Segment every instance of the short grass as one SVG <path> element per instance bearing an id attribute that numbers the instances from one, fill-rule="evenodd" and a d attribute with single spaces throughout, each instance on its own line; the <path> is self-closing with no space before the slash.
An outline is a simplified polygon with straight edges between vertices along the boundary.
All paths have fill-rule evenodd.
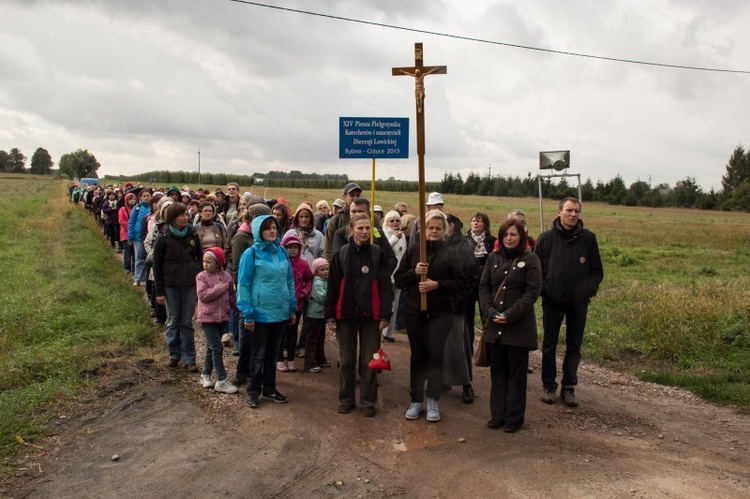
<path id="1" fill-rule="evenodd" d="M 100 365 L 106 356 L 125 354 L 140 346 L 152 343 L 155 337 L 148 325 L 146 309 L 142 298 L 132 288 L 92 218 L 68 202 L 64 183 L 40 177 L 7 175 L 0 177 L 0 188 L 4 194 L 0 199 L 0 331 L 0 453 L 2 466 L 7 466 L 14 453 L 17 435 L 29 442 L 48 432 L 47 421 L 61 410 L 86 382 L 83 373 Z"/>

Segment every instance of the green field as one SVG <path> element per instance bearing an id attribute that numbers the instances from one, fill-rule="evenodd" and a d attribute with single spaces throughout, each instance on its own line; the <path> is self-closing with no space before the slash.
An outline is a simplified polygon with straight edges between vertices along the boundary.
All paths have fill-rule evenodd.
<path id="1" fill-rule="evenodd" d="M 750 412 L 750 214 L 689 210 L 616 207 L 585 202 L 582 217 L 586 226 L 597 234 L 605 268 L 605 280 L 590 309 L 583 354 L 586 361 L 599 361 L 635 373 L 643 379 L 685 387 L 708 400 Z M 161 344 L 155 331 L 148 324 L 146 303 L 134 289 L 92 218 L 68 201 L 66 182 L 28 175 L 2 175 L 0 181 L 4 195 L 0 200 L 0 275 L 2 303 L 0 310 L 0 451 L 3 466 L 9 466 L 18 435 L 30 441 L 48 431 L 46 423 L 76 397 L 88 381 L 85 373 L 106 365 L 109 359 Z M 446 210 L 467 221 L 476 210 L 488 213 L 495 229 L 511 208 L 527 211 L 532 235 L 539 235 L 539 200 L 446 195 Z M 253 193 L 270 197 L 286 196 L 293 210 L 302 201 L 334 200 L 341 192 L 289 189 L 283 191 L 254 187 Z M 417 212 L 417 193 L 377 193 L 376 203 L 387 209 L 397 201 L 407 201 L 413 214 Z M 545 224 L 555 215 L 557 202 L 544 202 Z"/>

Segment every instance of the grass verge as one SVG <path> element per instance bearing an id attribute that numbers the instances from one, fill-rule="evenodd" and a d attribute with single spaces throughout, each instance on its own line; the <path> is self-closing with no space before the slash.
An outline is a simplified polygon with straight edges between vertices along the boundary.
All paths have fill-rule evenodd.
<path id="1" fill-rule="evenodd" d="M 80 208 L 68 203 L 63 182 L 21 176 L 0 178 L 0 185 L 6 194 L 0 207 L 0 298 L 0 433 L 0 463 L 7 468 L 19 447 L 15 436 L 31 441 L 49 432 L 47 422 L 75 397 L 78 389 L 87 383 L 85 372 L 101 364 L 105 356 L 125 355 L 139 347 L 152 344 L 155 338 L 140 294 L 135 292 L 106 244 L 96 222 Z"/>

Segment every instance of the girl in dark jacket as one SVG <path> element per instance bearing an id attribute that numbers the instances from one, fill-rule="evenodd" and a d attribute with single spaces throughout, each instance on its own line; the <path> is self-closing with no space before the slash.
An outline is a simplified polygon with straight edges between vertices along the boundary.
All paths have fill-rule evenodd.
<path id="1" fill-rule="evenodd" d="M 193 320 L 197 304 L 196 277 L 202 270 L 202 252 L 199 238 L 188 224 L 187 207 L 178 201 L 167 208 L 165 216 L 167 227 L 155 240 L 153 255 L 153 266 L 157 304 L 166 305 L 167 317 L 166 336 L 170 357 L 169 366 L 175 368 L 182 357 L 189 372 L 197 372 Z"/>
<path id="2" fill-rule="evenodd" d="M 374 417 L 377 398 L 377 374 L 366 366 L 380 347 L 380 331 L 389 324 L 392 311 L 393 292 L 387 259 L 378 246 L 369 244 L 371 225 L 368 215 L 358 214 L 352 217 L 349 223 L 351 237 L 348 244 L 335 253 L 330 266 L 325 307 L 325 315 L 329 329 L 337 335 L 340 357 L 339 413 L 344 414 L 352 411 L 355 406 L 355 387 L 356 379 L 355 368 L 359 362 L 362 381 L 360 388 L 360 402 L 363 416 Z M 358 339 L 360 348 L 357 358 L 357 345 Z"/>
<path id="3" fill-rule="evenodd" d="M 524 423 L 526 400 L 527 374 L 529 351 L 538 349 L 538 344 L 534 304 L 537 300 L 541 289 L 542 278 L 540 262 L 536 255 L 526 251 L 526 234 L 522 223 L 515 219 L 508 219 L 501 225 L 498 236 L 500 247 L 489 255 L 479 285 L 479 299 L 484 315 L 490 319 L 485 338 L 487 344 L 491 375 L 491 389 L 490 402 L 491 418 L 486 425 L 493 429 L 505 426 L 505 432 L 515 433 Z"/>
<path id="4" fill-rule="evenodd" d="M 427 385 L 426 419 L 431 422 L 440 421 L 440 414 L 438 404 L 442 386 L 442 373 L 445 343 L 453 325 L 454 309 L 453 296 L 461 291 L 464 286 L 463 270 L 456 254 L 444 241 L 447 225 L 446 215 L 438 210 L 430 210 L 425 217 L 425 229 L 427 248 L 427 263 L 420 262 L 419 244 L 412 244 L 402 259 L 394 277 L 396 286 L 401 289 L 408 288 L 406 315 L 407 332 L 411 349 L 410 371 L 411 403 L 405 414 L 406 419 L 417 419 L 424 410 L 425 381 Z M 427 293 L 427 311 L 421 311 L 421 293 Z M 426 276 L 425 282 L 419 282 L 422 275 Z"/>

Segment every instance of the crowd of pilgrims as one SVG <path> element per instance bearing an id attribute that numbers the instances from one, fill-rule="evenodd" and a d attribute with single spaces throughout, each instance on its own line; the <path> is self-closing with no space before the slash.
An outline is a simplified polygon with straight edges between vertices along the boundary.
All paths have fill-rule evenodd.
<path id="1" fill-rule="evenodd" d="M 170 367 L 199 373 L 202 387 L 231 395 L 247 382 L 247 406 L 258 409 L 262 400 L 283 403 L 289 400 L 276 386 L 276 372 L 318 373 L 332 366 L 326 355 L 326 331 L 335 334 L 339 352 L 338 413 L 347 414 L 358 405 L 364 416 L 375 416 L 380 372 L 367 366 L 384 341 L 393 343 L 399 333 L 408 337 L 410 348 L 410 402 L 404 416 L 412 421 L 424 413 L 428 422 L 440 421 L 439 397 L 453 387 L 461 387 L 465 404 L 475 401 L 472 386 L 476 304 L 482 320 L 495 326 L 486 338 L 492 378 L 490 427 L 515 432 L 523 425 L 529 352 L 538 348 L 534 304 L 540 292 L 541 272 L 522 210 L 512 211 L 493 235 L 488 214 L 476 212 L 467 225 L 444 209 L 444 200 L 438 192 L 427 197 L 425 222 L 426 262 L 420 262 L 419 222 L 402 201 L 389 210 L 374 206 L 375 220 L 370 220 L 370 207 L 357 183 L 349 183 L 334 202 L 301 203 L 293 211 L 284 198 L 269 200 L 244 192 L 233 182 L 215 192 L 128 184 L 70 188 L 71 201 L 82 204 L 95 217 L 113 250 L 122 254 L 124 270 L 132 276 L 133 286 L 144 286 L 155 322 L 165 325 Z M 206 349 L 202 364 L 195 358 L 194 318 L 205 335 Z M 237 371 L 231 379 L 222 362 L 225 348 L 238 358 Z M 422 306 L 422 294 L 426 294 L 426 311 Z"/>

